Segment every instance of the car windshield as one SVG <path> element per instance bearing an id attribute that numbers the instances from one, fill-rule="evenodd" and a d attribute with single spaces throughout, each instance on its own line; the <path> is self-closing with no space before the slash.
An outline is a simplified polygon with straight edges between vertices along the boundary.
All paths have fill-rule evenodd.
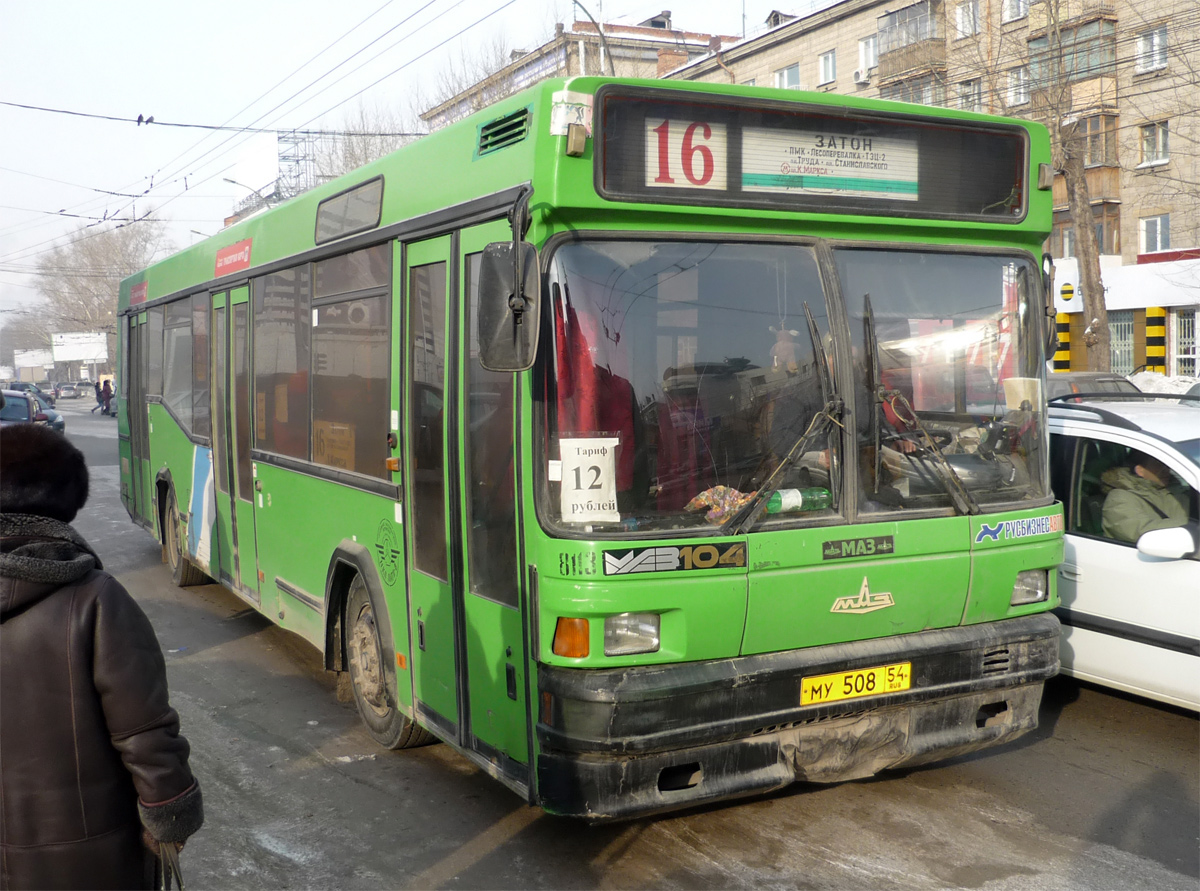
<path id="1" fill-rule="evenodd" d="M 839 522 L 850 512 L 967 509 L 966 505 L 1044 498 L 1045 431 L 1039 373 L 1040 348 L 1027 302 L 1037 272 L 1027 259 L 849 248 L 832 252 L 849 306 L 837 308 L 815 244 L 593 241 L 564 244 L 553 254 L 548 272 L 552 336 L 544 393 L 542 516 L 565 530 L 617 535 L 672 530 L 722 530 L 757 491 L 799 490 L 805 503 L 777 498 L 755 520 L 757 527 L 808 521 Z M 850 317 L 850 335 L 833 336 L 833 319 Z M 858 456 L 847 463 L 841 451 L 852 441 Z M 848 490 L 861 493 L 851 511 L 845 501 Z M 852 410 L 838 412 L 839 398 Z M 847 474 L 859 474 L 851 490 Z"/>
<path id="2" fill-rule="evenodd" d="M 8 421 L 29 421 L 30 417 L 29 404 L 27 400 L 18 395 L 6 396 L 3 408 L 0 408 L 0 419 Z"/>

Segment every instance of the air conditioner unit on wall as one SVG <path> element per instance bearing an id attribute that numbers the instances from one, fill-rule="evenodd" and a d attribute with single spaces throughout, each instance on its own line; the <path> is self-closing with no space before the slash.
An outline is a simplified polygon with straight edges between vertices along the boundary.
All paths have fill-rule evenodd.
<path id="1" fill-rule="evenodd" d="M 853 74 L 853 79 L 856 84 L 865 84 L 869 83 L 870 77 L 869 69 L 862 68 L 864 69 L 856 69 Z"/>

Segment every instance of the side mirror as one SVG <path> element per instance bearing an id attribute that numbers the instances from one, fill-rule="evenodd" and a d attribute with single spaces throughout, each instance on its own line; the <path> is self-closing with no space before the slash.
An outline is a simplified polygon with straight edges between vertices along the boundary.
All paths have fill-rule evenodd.
<path id="1" fill-rule="evenodd" d="M 1176 527 L 1149 531 L 1142 535 L 1137 542 L 1137 550 L 1144 555 L 1165 559 L 1182 559 L 1197 551 L 1197 543 L 1192 532 L 1186 527 Z"/>
<path id="2" fill-rule="evenodd" d="M 47 414 L 39 412 L 34 415 L 33 420 L 36 423 L 46 423 L 50 420 Z"/>
<path id="3" fill-rule="evenodd" d="M 496 242 L 486 246 L 481 260 L 479 290 L 478 331 L 481 364 L 485 369 L 502 372 L 524 371 L 531 367 L 536 356 L 540 326 L 540 286 L 541 278 L 537 251 L 530 243 L 519 242 L 520 256 L 514 255 L 514 242 Z M 518 259 L 521 272 L 520 288 L 516 286 L 516 267 Z"/>

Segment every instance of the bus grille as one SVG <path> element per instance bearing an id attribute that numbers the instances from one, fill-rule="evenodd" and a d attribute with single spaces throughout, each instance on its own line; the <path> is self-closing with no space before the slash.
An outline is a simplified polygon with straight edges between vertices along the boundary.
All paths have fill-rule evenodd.
<path id="1" fill-rule="evenodd" d="M 529 109 L 525 108 L 482 125 L 479 131 L 478 155 L 482 155 L 505 148 L 524 140 L 528 134 L 530 114 Z"/>
<path id="2" fill-rule="evenodd" d="M 982 672 L 984 676 L 1007 673 L 1010 669 L 1010 650 L 1006 647 L 1002 647 L 987 651 L 983 654 L 982 667 Z"/>

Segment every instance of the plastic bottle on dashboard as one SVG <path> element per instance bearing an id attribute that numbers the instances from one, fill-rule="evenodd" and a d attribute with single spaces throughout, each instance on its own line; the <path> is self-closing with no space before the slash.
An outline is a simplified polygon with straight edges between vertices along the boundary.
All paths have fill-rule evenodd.
<path id="1" fill-rule="evenodd" d="M 830 508 L 832 501 L 830 490 L 819 487 L 811 487 L 802 489 L 780 489 L 773 493 L 768 500 L 766 510 L 770 514 L 785 512 L 814 511 Z"/>

